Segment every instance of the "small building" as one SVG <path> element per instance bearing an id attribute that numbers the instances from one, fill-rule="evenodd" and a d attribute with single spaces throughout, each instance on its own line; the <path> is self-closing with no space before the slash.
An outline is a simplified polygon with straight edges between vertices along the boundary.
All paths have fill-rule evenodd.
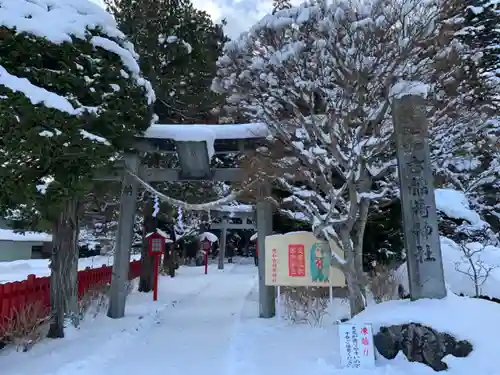
<path id="1" fill-rule="evenodd" d="M 37 258 L 44 258 L 47 252 L 47 248 L 51 248 L 52 235 L 46 233 L 30 232 L 19 233 L 9 229 L 0 229 L 0 262 L 4 262 Z M 50 251 L 48 253 L 50 256 Z"/>

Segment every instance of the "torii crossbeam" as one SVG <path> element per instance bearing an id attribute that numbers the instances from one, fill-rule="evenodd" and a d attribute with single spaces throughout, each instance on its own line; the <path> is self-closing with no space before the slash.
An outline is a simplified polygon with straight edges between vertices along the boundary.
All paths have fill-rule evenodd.
<path id="1" fill-rule="evenodd" d="M 115 250 L 108 316 L 112 318 L 121 318 L 125 315 L 126 287 L 128 280 L 128 271 L 139 184 L 134 174 L 147 182 L 184 181 L 219 181 L 230 182 L 243 181 L 245 177 L 244 172 L 239 168 L 211 168 L 211 159 L 216 155 L 239 153 L 255 149 L 268 135 L 268 128 L 263 124 L 192 125 L 180 125 L 154 124 L 141 137 L 137 137 L 131 149 L 124 153 L 122 161 L 117 164 L 111 173 L 104 174 L 98 173 L 94 179 L 104 181 L 122 181 L 119 223 Z M 259 290 L 260 300 L 259 315 L 263 318 L 270 318 L 275 315 L 274 288 L 265 285 L 265 237 L 272 233 L 272 213 L 270 202 L 266 199 L 270 193 L 270 187 L 264 183 L 259 188 L 256 207 L 256 214 L 259 254 Z M 146 168 L 141 165 L 140 153 L 177 154 L 181 168 Z"/>

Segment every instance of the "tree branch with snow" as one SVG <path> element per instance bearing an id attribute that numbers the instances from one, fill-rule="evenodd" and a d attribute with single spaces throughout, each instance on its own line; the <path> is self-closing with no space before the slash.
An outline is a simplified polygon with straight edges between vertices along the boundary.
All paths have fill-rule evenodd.
<path id="1" fill-rule="evenodd" d="M 387 0 L 353 2 L 340 0 L 330 2 L 318 0 L 294 8 L 279 10 L 265 17 L 247 33 L 226 45 L 225 54 L 218 61 L 218 73 L 213 83 L 212 89 L 227 96 L 227 110 L 237 109 L 252 119 L 267 123 L 274 137 L 265 152 L 271 155 L 276 147 L 284 152 L 275 163 L 283 167 L 270 177 L 291 194 L 284 202 L 291 204 L 308 219 L 316 236 L 335 241 L 344 252 L 345 262 L 332 257 L 332 262 L 344 271 L 347 279 L 352 313 L 356 314 L 364 308 L 364 291 L 366 283 L 363 271 L 363 236 L 370 207 L 395 194 L 396 163 L 393 143 L 393 129 L 389 111 L 392 98 L 402 93 L 394 91 L 396 83 L 415 81 L 420 88 L 432 76 L 435 61 L 430 57 L 439 33 L 439 6 L 412 0 L 399 1 Z"/>

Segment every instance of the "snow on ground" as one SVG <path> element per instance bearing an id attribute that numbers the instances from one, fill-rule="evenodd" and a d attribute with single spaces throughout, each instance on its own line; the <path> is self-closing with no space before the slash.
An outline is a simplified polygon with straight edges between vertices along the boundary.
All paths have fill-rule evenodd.
<path id="1" fill-rule="evenodd" d="M 218 271 L 216 266 L 210 266 L 209 275 L 204 275 L 201 267 L 181 267 L 176 278 L 161 277 L 159 301 L 153 303 L 151 294 L 134 293 L 129 297 L 126 318 L 119 320 L 110 320 L 104 316 L 84 321 L 80 330 L 70 330 L 67 338 L 60 340 L 45 340 L 26 353 L 17 353 L 10 349 L 0 351 L 0 366 L 3 375 L 106 375 L 135 375 L 139 373 L 160 373 L 167 372 L 171 375 L 197 374 L 216 375 L 301 375 L 310 373 L 316 375 L 401 375 L 430 375 L 436 372 L 421 364 L 408 362 L 402 355 L 392 361 L 378 358 L 375 370 L 344 370 L 340 368 L 338 329 L 332 322 L 336 317 L 344 315 L 347 305 L 336 300 L 331 312 L 332 316 L 324 322 L 323 327 L 312 327 L 306 324 L 291 324 L 283 319 L 258 319 L 257 269 L 251 264 L 229 264 L 224 271 Z M 449 366 L 448 375 L 469 375 L 471 371 L 483 375 L 498 375 L 495 339 L 500 330 L 496 322 L 500 313 L 500 306 L 492 302 L 449 295 L 445 300 L 393 301 L 370 307 L 351 321 L 355 323 L 372 323 L 375 332 L 383 325 L 419 322 L 470 341 L 476 350 L 466 359 L 445 358 Z"/>
<path id="2" fill-rule="evenodd" d="M 223 271 L 217 270 L 217 266 L 210 266 L 208 275 L 203 275 L 203 267 L 181 267 L 175 278 L 164 277 L 160 278 L 159 301 L 152 302 L 152 295 L 135 292 L 129 297 L 125 319 L 112 320 L 104 316 L 83 322 L 81 329 L 71 330 L 64 340 L 47 340 L 35 346 L 27 353 L 16 353 L 12 349 L 0 351 L 0 366 L 2 375 L 72 375 L 105 374 L 136 375 L 145 371 L 160 373 L 167 371 L 170 375 L 185 374 L 225 374 L 234 321 L 238 318 L 246 295 L 256 282 L 256 273 L 254 265 L 236 266 L 228 264 Z"/>
<path id="3" fill-rule="evenodd" d="M 500 304 L 483 300 L 457 296 L 449 292 L 449 296 L 442 300 L 420 300 L 412 303 L 408 300 L 392 301 L 373 306 L 353 319 L 353 323 L 368 322 L 372 324 L 375 332 L 382 326 L 414 322 L 427 325 L 441 332 L 446 332 L 451 334 L 459 340 L 467 340 L 474 346 L 474 351 L 466 358 L 458 358 L 451 356 L 443 360 L 449 365 L 447 375 L 464 374 L 499 375 L 500 371 L 496 358 L 497 352 L 496 337 L 500 336 L 500 328 L 497 323 L 500 312 Z M 400 374 L 404 371 L 405 375 L 436 374 L 431 368 L 418 364 L 410 364 L 405 360 L 404 356 L 400 356 L 399 361 L 381 361 L 387 363 L 381 367 L 389 370 L 380 374 Z"/>
<path id="4" fill-rule="evenodd" d="M 49 259 L 30 259 L 28 260 L 21 260 L 9 262 L 0 262 L 0 283 L 4 283 L 25 280 L 31 273 L 39 277 L 50 276 Z M 113 264 L 113 256 L 95 256 L 93 257 L 79 259 L 78 269 L 83 270 L 88 267 L 93 268 L 98 268 L 104 265 L 109 266 Z M 130 256 L 132 261 L 140 259 L 140 254 Z"/>
<path id="5" fill-rule="evenodd" d="M 475 296 L 475 284 L 473 277 L 473 270 L 462 248 L 453 241 L 445 237 L 441 237 L 441 248 L 445 278 L 448 288 L 456 294 L 463 294 L 469 296 Z M 500 298 L 500 248 L 493 246 L 484 246 L 478 243 L 468 243 L 466 247 L 479 252 L 472 254 L 471 259 L 478 274 L 478 282 L 480 291 L 480 295 L 484 295 L 496 298 Z M 407 266 L 405 262 L 397 271 L 397 277 L 403 287 L 408 291 L 408 285 Z"/>
<path id="6" fill-rule="evenodd" d="M 500 247 L 481 244 L 477 242 L 472 242 L 464 244 L 458 244 L 446 237 L 441 236 L 440 241 L 445 279 L 451 291 L 457 294 L 476 296 L 475 287 L 476 283 L 473 278 L 474 270 L 477 272 L 479 289 L 480 295 L 486 295 L 490 297 L 500 298 Z M 472 209 L 464 193 L 451 189 L 435 189 L 436 208 L 450 218 L 466 220 L 458 229 L 466 231 L 488 229 L 489 225 Z M 397 278 L 408 293 L 408 285 L 407 266 L 405 262 L 397 271 Z"/>
<path id="7" fill-rule="evenodd" d="M 340 369 L 340 350 L 337 324 L 326 324 L 322 327 L 312 327 L 307 324 L 291 325 L 285 321 L 263 320 L 256 317 L 255 312 L 258 306 L 258 297 L 255 290 L 248 298 L 233 341 L 231 369 L 227 374 L 264 375 L 274 375 L 278 374 L 295 375 L 311 374 L 318 375 L 430 375 L 436 373 L 430 368 L 420 363 L 409 363 L 401 353 L 395 360 L 389 361 L 381 357 L 377 358 L 376 369 Z M 496 360 L 496 351 L 495 338 L 500 331 L 497 322 L 500 311 L 500 305 L 489 301 L 465 298 L 450 295 L 445 300 L 421 300 L 413 303 L 408 300 L 392 301 L 372 306 L 349 322 L 372 324 L 375 334 L 381 326 L 417 322 L 430 326 L 442 332 L 453 334 L 456 338 L 469 340 L 476 349 L 468 358 L 461 359 L 450 356 L 444 360 L 449 366 L 448 375 L 468 375 L 472 372 L 483 375 L 496 375 L 500 374 Z M 334 312 L 341 316 L 346 308 L 337 302 Z"/>

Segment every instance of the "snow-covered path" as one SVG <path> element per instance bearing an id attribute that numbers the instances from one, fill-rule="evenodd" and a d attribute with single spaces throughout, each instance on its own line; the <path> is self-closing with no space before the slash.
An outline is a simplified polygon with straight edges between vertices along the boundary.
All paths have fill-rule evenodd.
<path id="1" fill-rule="evenodd" d="M 228 273 L 219 278 L 215 278 L 202 292 L 191 298 L 180 302 L 175 309 L 170 310 L 161 316 L 156 326 L 148 334 L 144 335 L 120 355 L 118 359 L 107 362 L 105 366 L 94 370 L 93 366 L 85 370 L 85 374 L 100 373 L 127 375 L 136 375 L 148 370 L 162 370 L 170 375 L 201 374 L 233 375 L 227 373 L 228 365 L 231 361 L 230 354 L 232 336 L 234 323 L 238 320 L 247 294 L 255 283 L 255 270 L 245 266 L 236 266 Z"/>
<path id="2" fill-rule="evenodd" d="M 256 268 L 252 265 L 229 265 L 224 272 L 217 271 L 215 266 L 207 275 L 194 274 L 174 279 L 162 278 L 159 303 L 148 303 L 145 311 L 144 297 L 150 299 L 151 295 L 134 294 L 142 301 L 132 301 L 127 319 L 113 321 L 101 316 L 96 322 L 88 322 L 89 326 L 63 340 L 47 341 L 36 346 L 29 353 L 0 353 L 0 374 L 5 375 L 88 375 L 137 375 L 145 372 L 158 373 L 167 372 L 171 375 L 202 374 L 232 375 L 232 338 L 248 294 L 256 284 Z M 188 273 L 200 272 L 198 268 L 193 270 L 187 269 Z M 141 310 L 133 311 L 140 306 Z"/>

